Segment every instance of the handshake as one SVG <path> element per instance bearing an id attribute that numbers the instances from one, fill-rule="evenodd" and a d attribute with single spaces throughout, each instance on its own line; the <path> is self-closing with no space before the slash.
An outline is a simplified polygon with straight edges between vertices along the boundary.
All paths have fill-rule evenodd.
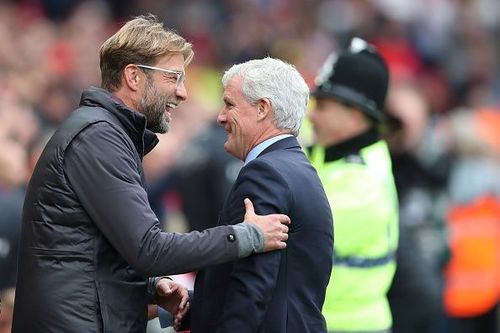
<path id="1" fill-rule="evenodd" d="M 172 322 L 171 324 L 175 330 L 179 329 L 183 319 L 187 313 L 189 306 L 189 295 L 186 287 L 168 278 L 162 278 L 156 282 L 156 294 L 154 299 L 156 304 L 152 304 L 148 305 L 148 320 L 158 317 L 159 310 L 158 306 L 169 312 L 172 316 Z"/>

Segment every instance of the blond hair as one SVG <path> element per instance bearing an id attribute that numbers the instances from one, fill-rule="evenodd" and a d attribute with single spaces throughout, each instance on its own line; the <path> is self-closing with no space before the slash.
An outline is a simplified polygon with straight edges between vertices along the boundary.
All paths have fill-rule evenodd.
<path id="1" fill-rule="evenodd" d="M 126 65 L 131 64 L 135 64 L 154 65 L 159 58 L 171 53 L 173 54 L 178 53 L 182 54 L 187 65 L 191 61 L 194 55 L 192 48 L 192 44 L 188 42 L 182 37 L 173 31 L 166 29 L 156 16 L 151 14 L 144 16 L 139 16 L 129 21 L 111 37 L 103 43 L 100 49 L 101 84 L 103 88 L 113 92 L 120 87 L 122 72 Z"/>

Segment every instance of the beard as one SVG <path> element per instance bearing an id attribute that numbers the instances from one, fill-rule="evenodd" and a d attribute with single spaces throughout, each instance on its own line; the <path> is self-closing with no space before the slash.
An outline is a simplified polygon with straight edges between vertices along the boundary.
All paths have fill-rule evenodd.
<path id="1" fill-rule="evenodd" d="M 169 120 L 166 114 L 166 107 L 169 101 L 169 97 L 159 93 L 154 84 L 153 80 L 148 79 L 144 94 L 139 102 L 139 112 L 145 115 L 147 122 L 147 129 L 155 133 L 167 133 L 170 127 Z"/>

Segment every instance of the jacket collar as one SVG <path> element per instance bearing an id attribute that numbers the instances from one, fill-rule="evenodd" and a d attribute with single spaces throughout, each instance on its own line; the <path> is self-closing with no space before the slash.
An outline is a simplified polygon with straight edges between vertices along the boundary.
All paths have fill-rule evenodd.
<path id="1" fill-rule="evenodd" d="M 359 135 L 347 140 L 331 146 L 325 148 L 325 162 L 329 162 L 337 160 L 346 157 L 350 155 L 358 155 L 360 150 L 380 140 L 380 136 L 378 131 L 374 128 L 372 128 L 364 132 Z"/>
<path id="2" fill-rule="evenodd" d="M 290 136 L 292 137 L 287 137 L 278 141 L 274 143 L 268 147 L 262 152 L 258 155 L 261 156 L 268 153 L 272 151 L 285 149 L 294 148 L 299 148 L 300 150 L 300 145 L 297 140 L 298 139 L 294 136 Z"/>
<path id="3" fill-rule="evenodd" d="M 120 100 L 112 95 L 107 91 L 103 89 L 95 87 L 90 87 L 81 94 L 80 106 L 101 107 L 108 111 L 117 118 L 132 140 L 140 156 L 142 157 L 149 153 L 157 144 L 159 141 L 156 134 L 146 128 L 146 118 L 143 114 L 134 111 L 125 106 Z"/>

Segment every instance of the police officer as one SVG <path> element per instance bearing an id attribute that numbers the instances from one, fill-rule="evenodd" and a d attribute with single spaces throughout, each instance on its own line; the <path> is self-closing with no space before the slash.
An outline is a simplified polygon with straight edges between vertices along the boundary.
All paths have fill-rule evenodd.
<path id="1" fill-rule="evenodd" d="M 324 304 L 323 311 L 330 332 L 389 332 L 392 324 L 391 313 L 386 295 L 395 271 L 395 254 L 398 236 L 398 210 L 397 197 L 387 144 L 380 137 L 379 127 L 384 117 L 384 103 L 388 87 L 389 77 L 387 66 L 374 47 L 361 39 L 354 37 L 349 48 L 340 53 L 338 57 L 331 55 L 324 64 L 318 75 L 315 88 L 312 94 L 316 99 L 316 105 L 310 114 L 315 136 L 315 145 L 309 148 L 308 154 L 322 181 L 333 211 L 335 228 L 334 265 Z"/>

